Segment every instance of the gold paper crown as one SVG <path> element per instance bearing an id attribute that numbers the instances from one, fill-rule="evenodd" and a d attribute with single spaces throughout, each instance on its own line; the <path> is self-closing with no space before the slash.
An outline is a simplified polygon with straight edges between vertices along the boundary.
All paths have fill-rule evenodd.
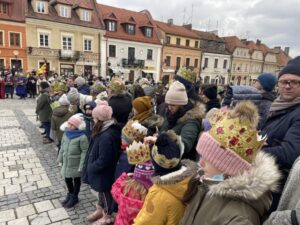
<path id="1" fill-rule="evenodd" d="M 142 126 L 138 121 L 130 120 L 126 123 L 126 124 L 124 128 L 122 129 L 122 133 L 123 137 L 127 138 L 132 141 L 143 141 L 144 137 L 147 135 L 147 131 L 148 131 L 146 127 Z"/>
<path id="2" fill-rule="evenodd" d="M 196 74 L 192 69 L 184 67 L 181 67 L 178 71 L 176 75 L 181 77 L 186 80 L 192 83 L 194 83 L 196 80 Z"/>
<path id="3" fill-rule="evenodd" d="M 117 92 L 115 93 L 119 93 L 125 90 L 126 89 L 125 85 L 122 80 L 121 80 L 118 78 L 113 78 L 110 82 L 108 86 L 113 90 L 111 91 Z"/>
<path id="4" fill-rule="evenodd" d="M 138 142 L 134 141 L 133 143 L 126 148 L 127 156 L 129 164 L 141 164 L 150 160 L 150 150 L 149 146 L 141 142 Z"/>
<path id="5" fill-rule="evenodd" d="M 255 129 L 257 124 L 258 116 L 257 111 L 254 104 L 247 101 L 248 102 L 239 103 L 236 108 L 231 111 L 220 111 L 214 114 L 214 117 L 212 121 L 212 127 L 209 132 L 212 137 L 220 143 L 220 145 L 235 152 L 242 158 L 250 163 L 251 163 L 265 142 L 267 137 L 261 137 Z"/>
<path id="6" fill-rule="evenodd" d="M 172 130 L 170 130 L 166 132 L 173 142 L 174 141 L 179 146 L 180 150 L 180 157 L 176 158 L 176 157 L 169 159 L 165 157 L 165 155 L 159 153 L 157 145 L 154 145 L 152 148 L 151 154 L 154 161 L 160 166 L 166 169 L 168 169 L 173 168 L 177 166 L 181 160 L 182 156 L 184 152 L 184 145 L 182 141 L 180 136 L 176 135 L 174 131 Z"/>
<path id="7" fill-rule="evenodd" d="M 51 86 L 52 91 L 54 91 L 54 92 L 59 90 L 59 83 L 55 81 L 53 82 L 52 82 L 50 86 Z"/>

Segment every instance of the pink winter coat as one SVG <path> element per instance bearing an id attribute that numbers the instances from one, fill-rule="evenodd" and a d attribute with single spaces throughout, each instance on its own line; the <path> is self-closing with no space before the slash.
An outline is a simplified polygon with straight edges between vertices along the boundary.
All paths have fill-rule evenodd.
<path id="1" fill-rule="evenodd" d="M 114 199 L 117 202 L 118 206 L 118 211 L 117 215 L 115 219 L 115 225 L 129 225 L 133 224 L 133 221 L 139 212 L 143 205 L 143 201 L 136 199 L 133 198 L 133 190 L 129 191 L 129 195 L 127 196 L 124 195 L 123 192 L 125 181 L 128 177 L 126 173 L 122 173 L 122 174 L 115 182 L 112 187 L 112 188 L 111 192 Z"/>

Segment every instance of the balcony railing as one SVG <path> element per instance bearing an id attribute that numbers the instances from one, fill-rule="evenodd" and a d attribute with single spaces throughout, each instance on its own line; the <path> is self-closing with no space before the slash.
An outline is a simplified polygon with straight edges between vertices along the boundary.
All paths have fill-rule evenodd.
<path id="1" fill-rule="evenodd" d="M 125 59 L 122 59 L 122 66 L 125 67 L 141 68 L 144 68 L 145 62 L 145 60 L 128 59 L 123 58 Z"/>

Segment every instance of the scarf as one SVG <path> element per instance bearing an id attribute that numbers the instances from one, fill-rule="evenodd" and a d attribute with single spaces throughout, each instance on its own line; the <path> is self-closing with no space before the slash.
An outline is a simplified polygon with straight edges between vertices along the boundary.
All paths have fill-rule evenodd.
<path id="1" fill-rule="evenodd" d="M 111 119 L 111 120 L 104 121 L 103 124 L 102 128 L 100 132 L 104 132 L 106 130 L 112 125 L 115 123 L 115 120 Z"/>
<path id="2" fill-rule="evenodd" d="M 80 130 L 71 130 L 67 129 L 66 131 L 65 129 L 65 133 L 68 139 L 73 139 L 81 136 L 85 134 L 84 131 Z"/>
<path id="3" fill-rule="evenodd" d="M 146 119 L 151 116 L 151 109 L 147 111 L 145 111 L 132 117 L 133 120 L 138 120 L 140 123 Z"/>
<path id="4" fill-rule="evenodd" d="M 170 113 L 168 109 L 167 113 L 168 129 L 172 129 L 176 124 L 178 119 L 185 115 L 186 112 L 193 108 L 193 104 L 190 102 L 188 102 L 188 104 L 180 108 L 179 109 L 178 111 L 173 114 Z"/>
<path id="5" fill-rule="evenodd" d="M 287 109 L 299 104 L 300 104 L 300 97 L 295 98 L 293 101 L 289 102 L 285 101 L 280 98 L 280 96 L 272 103 L 269 113 L 271 114 L 275 112 Z"/>

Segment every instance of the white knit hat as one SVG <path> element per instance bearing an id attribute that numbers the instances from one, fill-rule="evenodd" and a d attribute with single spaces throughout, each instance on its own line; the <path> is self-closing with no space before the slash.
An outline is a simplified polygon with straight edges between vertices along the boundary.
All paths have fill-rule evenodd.
<path id="1" fill-rule="evenodd" d="M 76 82 L 74 83 L 78 85 L 78 87 L 79 87 L 83 86 L 86 82 L 84 78 L 82 77 L 77 77 L 74 82 Z"/>
<path id="2" fill-rule="evenodd" d="M 165 98 L 165 102 L 168 104 L 175 105 L 186 105 L 188 102 L 188 98 L 185 87 L 183 84 L 178 81 L 176 81 L 172 83 L 169 89 L 166 94 Z"/>

